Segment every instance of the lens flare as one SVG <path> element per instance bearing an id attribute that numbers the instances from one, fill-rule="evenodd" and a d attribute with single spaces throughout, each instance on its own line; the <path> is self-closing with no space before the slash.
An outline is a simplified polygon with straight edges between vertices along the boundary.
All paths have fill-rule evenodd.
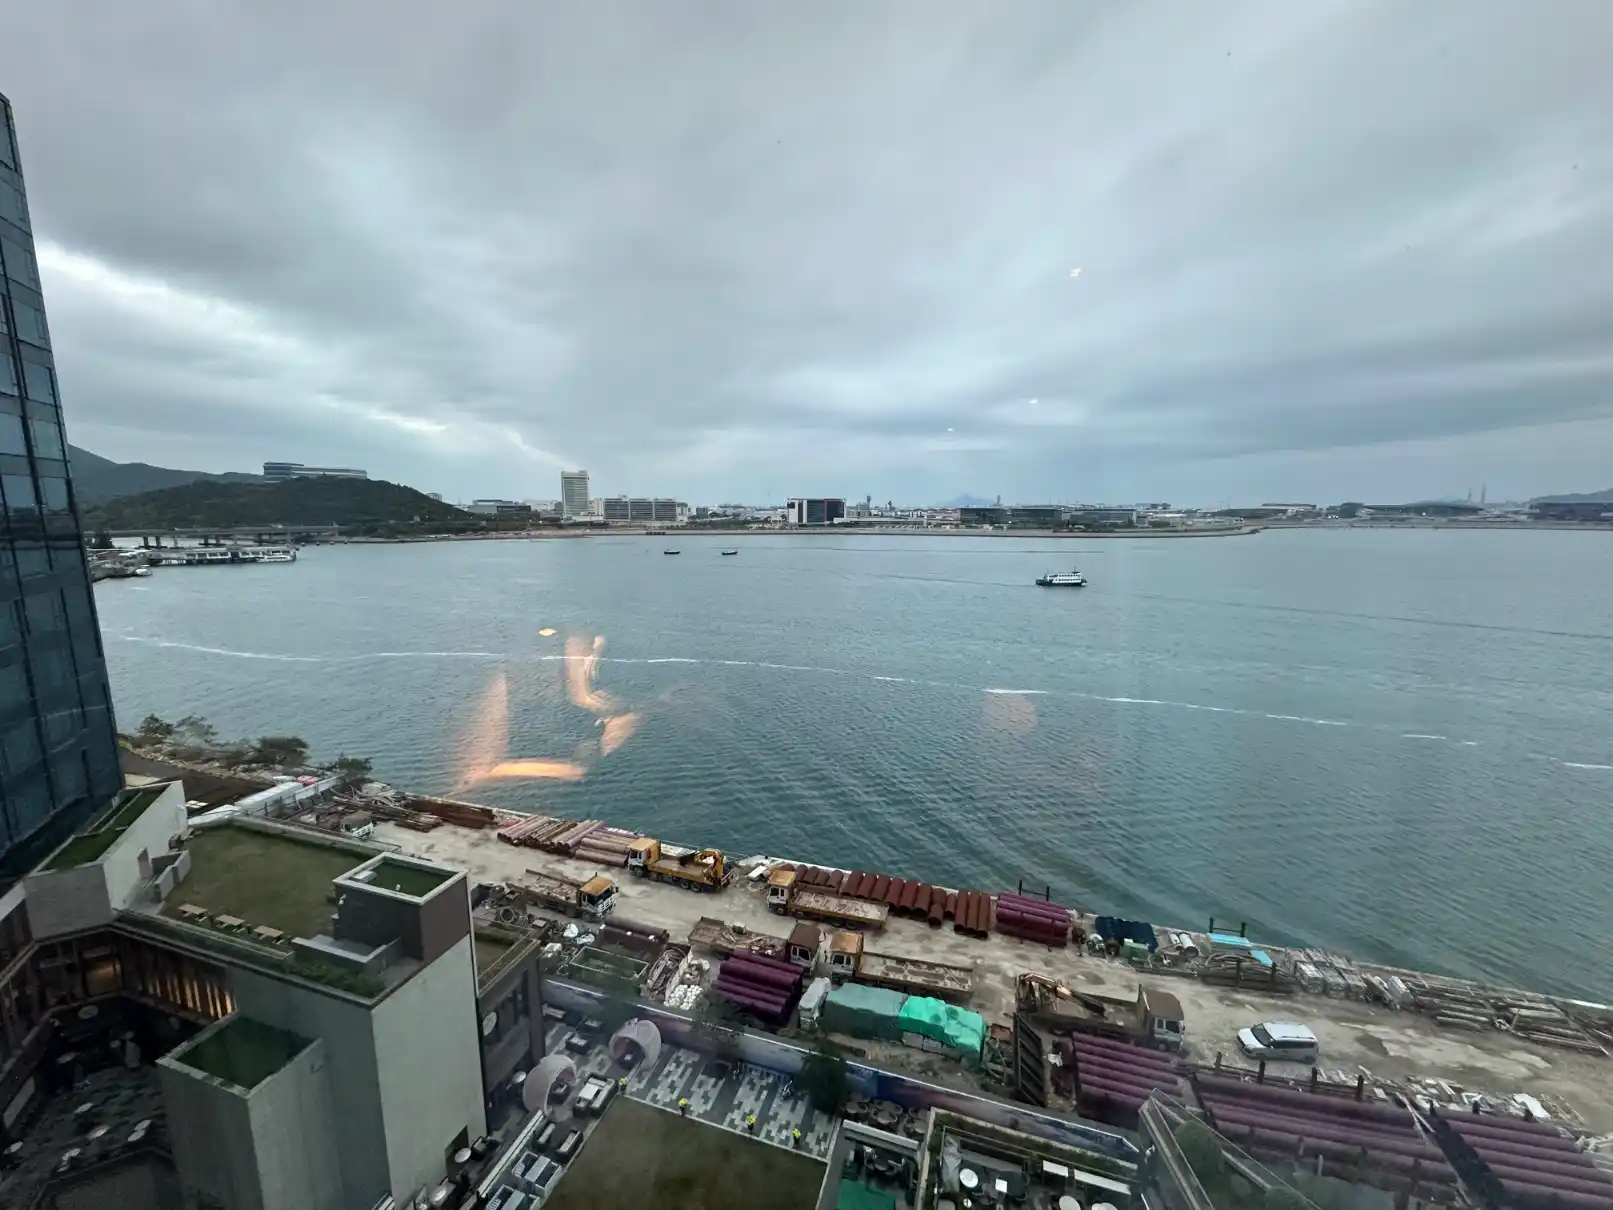
<path id="1" fill-rule="evenodd" d="M 596 716 L 596 725 L 601 728 L 599 740 L 578 744 L 572 759 L 541 757 L 509 758 L 510 738 L 509 686 L 504 672 L 496 673 L 468 728 L 464 742 L 462 766 L 456 789 L 459 793 L 482 781 L 524 779 L 566 781 L 579 781 L 586 777 L 594 763 L 620 749 L 638 729 L 639 715 L 622 707 L 610 694 L 596 687 L 595 680 L 605 644 L 603 636 L 588 638 L 573 636 L 565 641 L 564 681 L 567 698 L 573 706 Z M 538 633 L 548 638 L 556 632 L 546 627 Z"/>
<path id="2" fill-rule="evenodd" d="M 539 759 L 519 759 L 499 762 L 488 769 L 479 780 L 526 779 L 545 779 L 575 781 L 583 779 L 588 771 L 586 766 L 572 761 Z"/>

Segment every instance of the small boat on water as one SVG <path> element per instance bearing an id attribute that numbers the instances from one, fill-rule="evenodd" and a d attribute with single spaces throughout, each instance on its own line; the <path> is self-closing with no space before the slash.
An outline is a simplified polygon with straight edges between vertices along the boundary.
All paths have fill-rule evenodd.
<path id="1" fill-rule="evenodd" d="M 679 549 L 665 549 L 663 552 L 664 555 L 677 555 L 681 553 Z"/>
<path id="2" fill-rule="evenodd" d="M 1073 569 L 1069 572 L 1058 572 L 1046 573 L 1035 580 L 1036 586 L 1049 587 L 1072 587 L 1076 588 L 1085 587 L 1087 583 L 1086 578 L 1077 569 Z"/>
<path id="3" fill-rule="evenodd" d="M 139 566 L 134 569 L 133 575 L 137 577 L 148 577 L 153 574 L 151 568 L 147 566 Z"/>
<path id="4" fill-rule="evenodd" d="M 737 549 L 731 549 L 729 550 L 723 550 L 719 553 L 723 556 L 737 556 L 739 552 Z"/>

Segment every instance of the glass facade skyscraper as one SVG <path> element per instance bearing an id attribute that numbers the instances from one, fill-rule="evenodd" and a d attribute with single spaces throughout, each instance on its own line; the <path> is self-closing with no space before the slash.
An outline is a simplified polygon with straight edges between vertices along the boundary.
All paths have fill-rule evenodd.
<path id="1" fill-rule="evenodd" d="M 122 788 L 122 777 L 99 627 L 70 479 L 58 389 L 10 103 L 0 95 L 0 893 Z"/>

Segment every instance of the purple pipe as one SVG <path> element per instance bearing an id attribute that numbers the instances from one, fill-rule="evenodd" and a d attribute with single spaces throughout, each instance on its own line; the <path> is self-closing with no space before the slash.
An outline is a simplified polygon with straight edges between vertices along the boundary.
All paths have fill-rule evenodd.
<path id="1" fill-rule="evenodd" d="M 1547 1168 L 1564 1167 L 1573 1169 L 1599 1171 L 1590 1156 L 1582 1152 L 1573 1152 L 1512 1145 L 1491 1144 L 1487 1143 L 1472 1148 L 1481 1158 L 1523 1167 L 1542 1166 Z M 1473 1140 L 1463 1140 L 1471 1145 Z"/>
<path id="2" fill-rule="evenodd" d="M 1613 1183 L 1598 1179 L 1594 1176 L 1567 1174 L 1527 1168 L 1518 1168 L 1487 1163 L 1489 1170 L 1500 1180 L 1507 1182 L 1519 1181 L 1536 1183 L 1548 1188 L 1570 1190 L 1593 1196 L 1613 1198 Z"/>
<path id="3" fill-rule="evenodd" d="M 790 993 L 773 986 L 754 982 L 741 976 L 721 974 L 714 985 L 719 988 L 737 991 L 759 998 L 787 1002 L 792 998 Z"/>
<path id="4" fill-rule="evenodd" d="M 1442 1119 L 1451 1129 L 1477 1147 L 1490 1145 L 1527 1147 L 1547 1151 L 1582 1154 L 1576 1142 L 1560 1134 L 1510 1129 L 1504 1125 L 1496 1125 L 1489 1121 L 1475 1120 L 1464 1117 L 1447 1117 Z"/>
<path id="5" fill-rule="evenodd" d="M 786 960 L 747 951 L 739 951 L 725 961 L 740 961 L 756 965 L 768 967 L 797 975 L 802 975 L 802 968 Z"/>
<path id="6" fill-rule="evenodd" d="M 1228 1098 L 1262 1102 L 1316 1112 L 1318 1103 L 1326 1107 L 1325 1111 L 1341 1116 L 1399 1124 L 1411 1130 L 1411 1114 L 1405 1109 L 1253 1083 L 1201 1072 L 1195 1078 L 1203 1092 Z"/>
<path id="7" fill-rule="evenodd" d="M 1316 1155 L 1352 1164 L 1363 1162 L 1361 1146 L 1324 1141 L 1286 1131 L 1237 1127 L 1222 1132 L 1235 1143 L 1271 1150 L 1288 1158 L 1296 1155 Z M 1442 1158 L 1433 1160 L 1391 1152 L 1375 1151 L 1369 1148 L 1364 1161 L 1377 1167 L 1392 1169 L 1402 1173 L 1416 1171 L 1423 1180 L 1451 1183 L 1455 1180 L 1454 1172 Z"/>
<path id="8" fill-rule="evenodd" d="M 787 991 L 792 991 L 798 987 L 801 981 L 799 967 L 794 973 L 782 971 L 774 967 L 730 959 L 722 964 L 720 975 L 735 975 L 755 982 L 778 987 Z"/>
<path id="9" fill-rule="evenodd" d="M 1078 1053 L 1092 1050 L 1115 1053 L 1140 1063 L 1146 1063 L 1173 1070 L 1177 1067 L 1177 1061 L 1164 1053 L 1130 1043 L 1105 1035 L 1078 1032 L 1071 1037 Z"/>
<path id="10" fill-rule="evenodd" d="M 1069 920 L 1069 910 L 1062 905 L 1045 900 L 1032 898 L 1012 893 L 1003 893 L 998 896 L 999 910 L 1009 908 L 1029 914 L 1039 914 Z"/>
<path id="11" fill-rule="evenodd" d="M 1544 1186 L 1522 1181 L 1501 1182 L 1503 1190 L 1515 1200 L 1549 1202 L 1555 1199 L 1565 1206 L 1577 1207 L 1581 1210 L 1613 1210 L 1613 1198 Z"/>
<path id="12" fill-rule="evenodd" d="M 1218 1128 L 1250 1129 L 1292 1133 L 1308 1140 L 1312 1139 L 1348 1146 L 1365 1147 L 1371 1155 L 1382 1152 L 1423 1158 L 1442 1164 L 1446 1161 L 1439 1150 L 1415 1135 L 1392 1136 L 1366 1133 L 1353 1130 L 1349 1124 L 1314 1122 L 1301 1122 L 1272 1115 L 1230 1111 L 1218 1105 L 1210 1105 L 1210 1112 Z"/>
<path id="13" fill-rule="evenodd" d="M 1477 1130 L 1483 1132 L 1515 1135 L 1520 1134 L 1540 1135 L 1561 1142 L 1573 1143 L 1565 1137 L 1560 1128 L 1552 1123 L 1526 1120 L 1509 1116 L 1485 1115 L 1466 1113 L 1441 1113 L 1436 1116 L 1458 1130 Z"/>

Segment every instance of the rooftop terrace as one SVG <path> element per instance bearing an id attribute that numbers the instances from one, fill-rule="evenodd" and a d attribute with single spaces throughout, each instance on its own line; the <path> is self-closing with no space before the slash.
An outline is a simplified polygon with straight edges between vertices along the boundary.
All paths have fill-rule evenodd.
<path id="1" fill-rule="evenodd" d="M 370 886 L 423 899 L 454 876 L 454 871 L 426 868 L 406 862 L 384 858 L 372 868 L 366 883 Z"/>
<path id="2" fill-rule="evenodd" d="M 166 785 L 154 785 L 129 794 L 113 806 L 101 820 L 92 825 L 91 829 L 70 841 L 45 864 L 44 869 L 51 871 L 74 868 L 90 863 L 101 857 L 166 789 Z"/>
<path id="3" fill-rule="evenodd" d="M 196 1041 L 174 1053 L 172 1060 L 246 1090 L 250 1090 L 280 1070 L 312 1043 L 307 1039 L 246 1017 L 233 1017 L 199 1036 Z"/>
<path id="4" fill-rule="evenodd" d="M 190 874 L 180 883 L 161 910 L 165 916 L 184 919 L 181 909 L 192 904 L 212 916 L 227 915 L 245 921 L 248 928 L 267 926 L 294 938 L 328 933 L 333 906 L 330 900 L 333 880 L 362 863 L 371 852 L 362 848 L 288 835 L 270 830 L 235 824 L 195 831 L 187 843 L 192 862 Z"/>

